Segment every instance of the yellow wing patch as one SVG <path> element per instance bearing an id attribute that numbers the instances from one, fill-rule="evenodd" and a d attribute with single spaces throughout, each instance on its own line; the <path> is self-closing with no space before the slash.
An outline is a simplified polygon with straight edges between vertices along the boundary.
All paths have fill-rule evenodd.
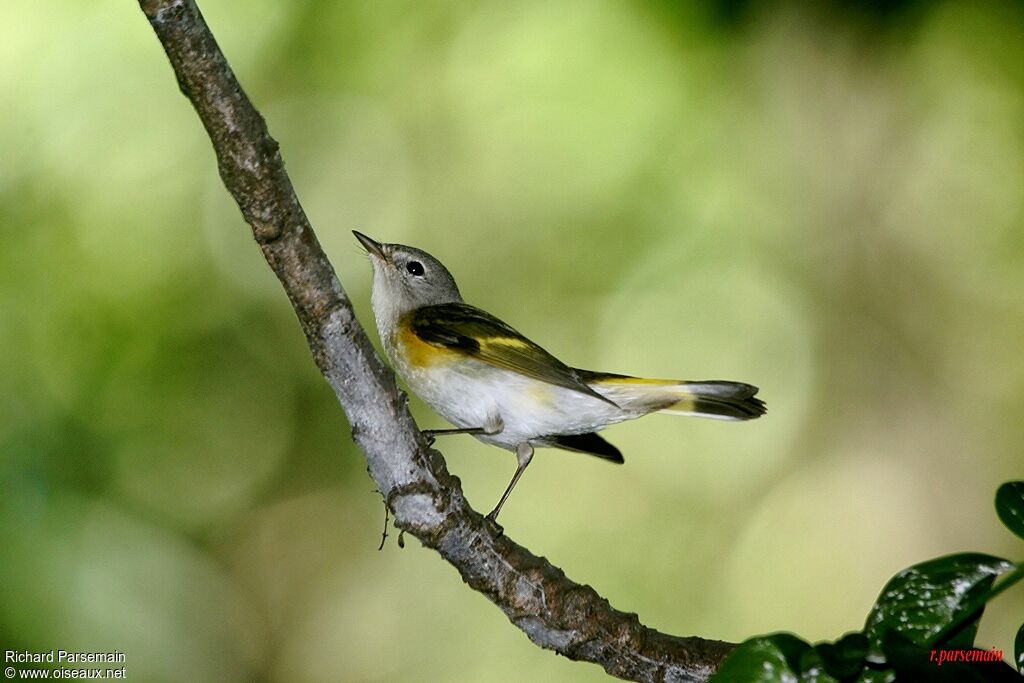
<path id="1" fill-rule="evenodd" d="M 413 343 L 402 341 L 423 365 L 435 363 L 432 353 L 440 347 L 452 353 L 551 384 L 558 385 L 590 396 L 613 405 L 612 401 L 589 387 L 574 370 L 500 320 L 481 310 L 461 302 L 454 302 L 423 307 L 412 312 L 407 323 L 412 334 L 432 350 L 425 352 Z M 401 323 L 403 333 L 407 328 Z"/>
<path id="2" fill-rule="evenodd" d="M 512 337 L 494 336 L 496 337 L 482 338 L 477 340 L 482 348 L 493 347 L 497 348 L 504 347 L 508 347 L 520 350 L 530 350 L 536 346 L 522 339 Z"/>

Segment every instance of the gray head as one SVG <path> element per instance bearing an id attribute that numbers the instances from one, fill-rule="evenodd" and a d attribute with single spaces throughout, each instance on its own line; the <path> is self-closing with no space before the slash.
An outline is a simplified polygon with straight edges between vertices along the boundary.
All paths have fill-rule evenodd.
<path id="1" fill-rule="evenodd" d="M 357 231 L 352 231 L 370 256 L 374 273 L 372 297 L 372 305 L 379 324 L 388 321 L 396 321 L 404 314 L 419 307 L 463 301 L 458 288 L 451 274 L 436 258 L 419 249 L 399 244 L 382 244 Z"/>

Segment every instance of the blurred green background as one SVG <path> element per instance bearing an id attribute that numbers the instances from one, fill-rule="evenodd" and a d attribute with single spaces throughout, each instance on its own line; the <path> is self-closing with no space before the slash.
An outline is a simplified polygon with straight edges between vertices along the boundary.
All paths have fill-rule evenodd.
<path id="1" fill-rule="evenodd" d="M 814 641 L 858 628 L 886 579 L 908 564 L 963 549 L 1024 556 L 991 508 L 997 484 L 1024 474 L 1024 15 L 1020 2 L 863 3 L 594 1 L 442 3 L 207 0 L 200 5 L 247 91 L 269 121 L 302 202 L 367 327 L 370 269 L 349 230 L 425 248 L 450 266 L 469 301 L 495 312 L 574 366 L 651 376 L 737 379 L 760 385 L 771 412 L 763 421 L 733 424 L 655 416 L 605 432 L 627 457 L 621 468 L 573 453 L 542 450 L 502 514 L 507 533 L 659 630 L 733 640 L 784 628 Z M 447 565 L 413 540 L 377 551 L 384 511 L 330 390 L 315 369 L 287 302 L 217 176 L 209 143 L 135 2 L 7 0 L 0 30 L 0 364 L 0 639 L 3 649 L 116 649 L 126 652 L 128 679 L 139 681 L 244 681 L 601 680 L 603 671 L 539 650 Z M 439 444 L 477 510 L 489 510 L 515 467 L 510 454 L 459 436 Z M 1014 590 L 994 603 L 983 621 L 978 645 L 1010 651 L 1024 596 Z M 421 426 L 444 423 L 414 399 Z"/>

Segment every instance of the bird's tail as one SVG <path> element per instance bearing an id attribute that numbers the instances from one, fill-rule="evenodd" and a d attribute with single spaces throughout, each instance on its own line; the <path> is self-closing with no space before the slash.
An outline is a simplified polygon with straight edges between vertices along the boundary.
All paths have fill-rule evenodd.
<path id="1" fill-rule="evenodd" d="M 655 380 L 608 374 L 577 371 L 585 382 L 625 410 L 643 413 L 650 412 L 695 416 L 726 420 L 746 420 L 758 418 L 766 412 L 765 403 L 756 397 L 758 387 L 738 382 L 717 380 L 697 381 Z"/>
<path id="2" fill-rule="evenodd" d="M 678 385 L 681 396 L 677 402 L 659 410 L 667 414 L 688 415 L 729 420 L 746 420 L 758 418 L 766 413 L 766 404 L 755 396 L 759 389 L 755 386 L 738 382 L 715 380 L 710 381 L 685 382 Z"/>

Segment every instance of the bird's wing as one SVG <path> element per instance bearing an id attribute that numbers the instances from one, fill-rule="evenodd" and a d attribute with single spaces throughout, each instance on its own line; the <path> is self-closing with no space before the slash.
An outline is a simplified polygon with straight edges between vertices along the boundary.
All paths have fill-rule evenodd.
<path id="1" fill-rule="evenodd" d="M 567 388 L 615 405 L 588 385 L 569 367 L 502 321 L 480 309 L 463 303 L 450 303 L 423 307 L 412 313 L 409 325 L 413 333 L 422 341 L 454 351 L 496 367 L 519 373 L 538 380 Z"/>

